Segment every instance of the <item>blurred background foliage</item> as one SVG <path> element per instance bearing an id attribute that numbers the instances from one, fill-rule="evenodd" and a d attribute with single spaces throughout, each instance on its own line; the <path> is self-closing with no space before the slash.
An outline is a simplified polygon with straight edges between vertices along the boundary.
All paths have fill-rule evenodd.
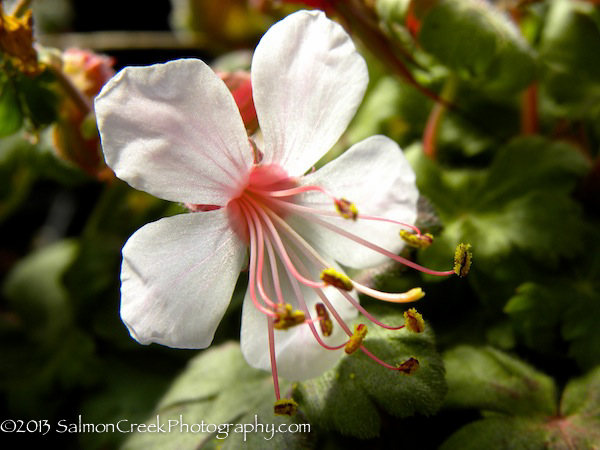
<path id="1" fill-rule="evenodd" d="M 2 2 L 0 29 L 0 404 L 1 418 L 76 422 L 81 414 L 86 423 L 143 422 L 159 414 L 212 423 L 251 423 L 259 413 L 263 423 L 309 422 L 312 433 L 279 435 L 271 443 L 256 435 L 244 444 L 238 434 L 220 442 L 214 435 L 100 434 L 2 435 L 23 440 L 56 441 L 64 448 L 238 448 L 242 444 L 259 448 L 344 448 L 350 445 L 461 448 L 596 448 L 600 442 L 600 90 L 600 7 L 598 0 L 308 0 L 209 0 L 133 1 L 34 0 Z M 120 247 L 132 233 L 147 222 L 186 210 L 127 187 L 104 165 L 91 104 L 104 83 L 123 66 L 162 62 L 180 57 L 199 57 L 212 64 L 233 92 L 250 132 L 257 130 L 247 74 L 253 48 L 271 23 L 302 7 L 320 8 L 348 29 L 368 62 L 371 80 L 365 100 L 347 132 L 323 163 L 365 137 L 384 133 L 402 146 L 415 170 L 421 195 L 419 226 L 436 236 L 431 248 L 404 253 L 427 267 L 448 268 L 455 245 L 470 242 L 475 255 L 471 273 L 464 279 L 437 280 L 394 265 L 375 268 L 356 275 L 384 290 L 398 291 L 421 285 L 428 295 L 417 306 L 428 322 L 428 332 L 417 338 L 370 335 L 366 343 L 398 361 L 417 353 L 423 368 L 412 377 L 397 378 L 355 355 L 314 381 L 285 385 L 301 406 L 295 419 L 273 418 L 270 375 L 247 367 L 235 342 L 239 338 L 240 306 L 246 282 L 243 276 L 211 349 L 201 352 L 142 346 L 131 339 L 119 318 Z M 391 322 L 402 320 L 402 308 L 380 308 L 366 297 L 364 303 Z"/>

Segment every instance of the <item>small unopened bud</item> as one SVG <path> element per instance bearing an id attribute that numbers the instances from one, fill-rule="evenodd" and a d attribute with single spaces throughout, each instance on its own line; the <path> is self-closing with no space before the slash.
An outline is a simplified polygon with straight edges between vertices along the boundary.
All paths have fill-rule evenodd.
<path id="1" fill-rule="evenodd" d="M 291 304 L 286 304 L 284 305 L 278 305 L 275 311 L 277 316 L 274 320 L 273 324 L 275 329 L 282 330 L 286 330 L 294 326 L 301 324 L 305 321 L 305 316 L 303 312 L 299 310 L 293 310 Z"/>
<path id="2" fill-rule="evenodd" d="M 321 273 L 320 279 L 327 284 L 343 290 L 350 291 L 353 289 L 353 284 L 349 277 L 333 268 L 324 269 Z"/>
<path id="3" fill-rule="evenodd" d="M 298 408 L 298 404 L 294 400 L 290 398 L 283 398 L 285 399 L 280 399 L 275 402 L 274 407 L 274 415 L 281 415 L 292 416 L 296 413 Z"/>
<path id="4" fill-rule="evenodd" d="M 234 72 L 217 72 L 231 92 L 240 112 L 244 124 L 249 134 L 253 134 L 258 128 L 258 121 L 252 94 L 252 87 L 250 73 L 242 71 Z"/>
<path id="5" fill-rule="evenodd" d="M 322 332 L 324 336 L 331 336 L 333 328 L 333 324 L 331 320 L 328 312 L 324 304 L 318 302 L 315 306 L 319 320 L 320 327 Z"/>
<path id="6" fill-rule="evenodd" d="M 472 262 L 472 252 L 470 251 L 471 245 L 460 243 L 456 249 L 454 259 L 454 271 L 457 276 L 463 277 L 467 275 L 470 269 Z"/>
<path id="7" fill-rule="evenodd" d="M 104 85 L 115 73 L 113 66 L 115 63 L 115 59 L 111 57 L 89 51 L 76 48 L 67 48 L 62 55 L 63 65 L 62 70 L 74 86 L 82 92 L 89 98 L 92 98 L 98 94 Z"/>
<path id="8" fill-rule="evenodd" d="M 417 248 L 427 248 L 432 244 L 433 240 L 433 235 L 429 233 L 421 234 L 415 234 L 410 232 L 406 230 L 400 230 L 400 236 L 409 246 Z"/>
<path id="9" fill-rule="evenodd" d="M 356 220 L 358 216 L 358 211 L 355 204 L 343 198 L 339 199 L 335 199 L 334 201 L 336 208 L 338 212 L 343 218 L 348 219 Z"/>
<path id="10" fill-rule="evenodd" d="M 415 373 L 419 368 L 420 366 L 419 362 L 416 358 L 412 357 L 407 360 L 401 364 L 397 364 L 397 370 L 401 373 L 407 375 L 411 375 Z"/>
<path id="11" fill-rule="evenodd" d="M 425 329 L 425 324 L 424 320 L 422 316 L 414 307 L 404 312 L 405 323 L 405 327 L 408 331 L 416 333 L 422 333 Z"/>
<path id="12" fill-rule="evenodd" d="M 345 351 L 347 354 L 351 354 L 355 352 L 362 344 L 362 343 L 365 338 L 368 331 L 367 327 L 364 323 L 355 325 L 354 333 L 346 344 L 345 347 Z"/>

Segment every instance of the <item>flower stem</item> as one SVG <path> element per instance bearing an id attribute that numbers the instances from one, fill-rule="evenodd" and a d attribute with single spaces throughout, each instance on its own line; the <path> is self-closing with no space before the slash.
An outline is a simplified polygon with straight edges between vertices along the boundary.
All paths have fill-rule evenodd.
<path id="1" fill-rule="evenodd" d="M 447 103 L 440 102 L 436 102 L 432 109 L 428 118 L 423 137 L 423 146 L 425 155 L 434 160 L 436 159 L 437 147 L 437 138 L 439 130 L 439 127 L 447 109 Z M 446 100 L 452 99 L 455 95 L 458 83 L 458 80 L 456 76 L 451 74 L 447 79 L 442 90 L 440 97 Z"/>
<path id="2" fill-rule="evenodd" d="M 539 131 L 538 108 L 538 95 L 537 83 L 531 83 L 522 95 L 521 127 L 522 134 L 535 134 Z"/>

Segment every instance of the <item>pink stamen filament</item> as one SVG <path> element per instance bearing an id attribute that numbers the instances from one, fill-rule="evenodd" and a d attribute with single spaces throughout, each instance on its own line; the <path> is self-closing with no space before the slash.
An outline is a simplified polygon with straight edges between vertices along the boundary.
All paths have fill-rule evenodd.
<path id="1" fill-rule="evenodd" d="M 409 267 L 434 276 L 449 276 L 454 274 L 454 270 L 442 271 L 437 271 L 423 267 L 409 260 L 384 249 L 337 226 L 313 216 L 316 214 L 330 216 L 338 216 L 339 214 L 333 211 L 325 211 L 311 208 L 287 202 L 273 200 L 279 205 L 293 211 L 297 212 L 308 220 L 317 223 L 354 241 L 362 245 L 386 256 Z M 394 220 L 375 216 L 358 216 L 371 220 L 376 220 L 398 224 L 398 225 L 410 227 L 420 235 L 421 231 L 416 227 Z"/>
<path id="2" fill-rule="evenodd" d="M 279 249 L 279 254 L 285 266 L 290 269 L 295 278 L 303 284 L 310 287 L 317 288 L 322 288 L 326 287 L 326 284 L 322 282 L 315 282 L 304 277 L 298 272 L 292 263 L 287 253 L 284 245 L 274 225 L 269 217 L 279 217 L 267 208 L 260 204 L 255 200 L 249 197 L 247 197 L 248 202 L 253 205 L 255 210 L 261 215 L 268 229 L 277 249 Z M 265 209 L 271 213 L 268 215 Z"/>
<path id="3" fill-rule="evenodd" d="M 337 312 L 333 308 L 329 301 L 324 297 L 322 299 L 327 307 L 335 318 L 339 325 L 342 327 L 349 337 L 353 335 L 351 331 Z M 386 363 L 377 357 L 373 354 L 362 344 L 359 349 L 364 353 L 370 358 L 377 363 L 389 369 L 394 370 L 398 370 L 398 368 L 390 365 Z"/>
<path id="4" fill-rule="evenodd" d="M 331 267 L 327 262 L 323 260 L 317 252 L 298 234 L 284 221 L 279 217 L 273 213 L 268 213 L 272 218 L 289 236 L 292 243 L 318 266 L 323 269 Z M 408 296 L 404 293 L 387 293 L 368 288 L 352 280 L 354 286 L 358 285 L 365 290 L 369 290 L 370 293 L 363 292 L 367 295 L 386 301 L 400 302 Z M 387 329 L 394 330 L 403 328 L 404 325 L 397 327 L 386 325 L 378 320 L 363 307 L 347 292 L 343 290 L 339 290 L 362 314 L 375 324 Z M 357 287 L 358 292 L 362 291 Z M 298 260 L 295 264 L 300 264 Z"/>
<path id="5" fill-rule="evenodd" d="M 270 317 L 277 317 L 277 314 L 260 304 L 256 295 L 256 284 L 255 286 L 256 277 L 257 255 L 256 257 L 257 250 L 256 246 L 257 240 L 254 222 L 250 219 L 251 215 L 248 211 L 246 205 L 240 203 L 240 207 L 244 212 L 246 214 L 250 239 L 250 252 L 249 275 L 249 284 L 248 288 L 251 299 L 255 307 L 260 311 Z"/>
<path id="6" fill-rule="evenodd" d="M 270 299 L 264 288 L 263 279 L 265 235 L 261 222 L 253 206 L 253 205 L 246 204 L 246 211 L 249 211 L 251 218 L 248 223 L 252 222 L 254 225 L 255 236 L 257 236 L 257 247 L 258 255 L 256 279 L 259 293 L 269 307 L 274 308 L 278 305 Z M 241 204 L 245 203 L 243 199 Z"/>
<path id="7" fill-rule="evenodd" d="M 280 400 L 280 389 L 279 385 L 277 368 L 274 337 L 274 321 L 272 317 L 267 317 L 268 325 L 268 334 L 270 357 L 271 367 L 274 386 L 276 400 Z"/>
<path id="8" fill-rule="evenodd" d="M 306 321 L 314 337 L 323 348 L 330 350 L 338 350 L 346 346 L 346 342 L 337 346 L 330 346 L 324 343 L 320 337 L 314 325 L 314 321 L 311 316 L 298 284 L 298 278 L 292 270 L 293 265 L 289 264 L 285 264 L 284 266 L 298 302 L 305 315 L 308 320 Z M 342 318 L 324 294 L 320 288 L 313 288 L 317 294 L 338 323 L 350 338 L 353 334 Z M 360 349 L 374 361 L 382 366 L 392 370 L 397 370 L 397 368 L 386 363 L 374 355 L 361 344 Z M 272 334 L 269 334 L 271 364 L 274 380 L 277 379 L 276 362 L 274 343 L 271 339 Z M 307 269 L 301 262 L 298 256 L 292 253 L 296 263 L 303 272 L 308 273 Z M 282 259 L 284 253 L 289 258 L 283 247 L 278 245 L 276 249 Z M 279 391 L 278 381 L 275 385 L 277 400 Z M 275 214 L 271 212 L 271 217 L 276 217 L 281 220 Z M 271 324 L 273 319 L 270 316 L 268 319 Z M 269 230 L 274 238 L 273 232 Z M 269 333 L 273 332 L 271 327 Z M 359 308 L 364 311 L 363 307 Z"/>
<path id="9" fill-rule="evenodd" d="M 274 199 L 272 201 L 284 209 L 299 213 L 305 217 L 309 217 L 309 215 L 318 215 L 332 217 L 337 217 L 345 220 L 338 211 L 320 209 L 297 204 L 282 200 Z M 417 235 L 421 236 L 422 234 L 421 230 L 417 227 L 413 225 L 392 219 L 388 218 L 359 213 L 357 219 L 377 221 L 392 223 L 400 226 L 412 229 Z"/>
<path id="10" fill-rule="evenodd" d="M 267 250 L 269 255 L 269 259 L 270 263 L 273 282 L 277 297 L 279 305 L 283 305 L 284 303 L 283 293 L 282 292 L 280 283 L 276 257 L 273 248 L 271 241 L 267 237 L 266 241 L 267 245 Z"/>
<path id="11" fill-rule="evenodd" d="M 315 217 L 311 220 L 343 236 L 390 258 L 407 266 L 425 273 L 436 276 L 449 276 L 454 274 L 454 270 L 444 271 L 437 271 L 426 268 L 380 247 L 362 238 L 339 227 Z"/>
<path id="12" fill-rule="evenodd" d="M 425 268 L 367 241 L 362 238 L 315 216 L 339 216 L 339 212 L 322 210 L 278 199 L 281 197 L 290 197 L 312 191 L 317 191 L 329 197 L 336 203 L 341 201 L 324 188 L 317 186 L 301 186 L 278 190 L 267 190 L 248 186 L 237 200 L 248 228 L 250 251 L 249 293 L 254 306 L 267 316 L 270 358 L 276 398 L 281 399 L 277 373 L 274 330 L 275 318 L 279 317 L 278 313 L 270 309 L 285 303 L 280 283 L 277 257 L 281 260 L 296 298 L 296 302 L 304 313 L 305 321 L 313 336 L 322 347 L 329 350 L 341 350 L 350 340 L 336 346 L 327 345 L 316 330 L 315 323 L 320 321 L 320 317 L 312 318 L 299 284 L 307 286 L 313 290 L 346 334 L 351 338 L 353 333 L 333 306 L 323 291 L 328 284 L 309 279 L 311 273 L 290 245 L 301 251 L 316 268 L 324 269 L 331 267 L 308 243 L 279 216 L 280 211 L 296 213 L 311 221 L 405 265 L 432 275 L 443 276 L 452 275 L 453 271 L 436 271 Z M 352 281 L 357 291 L 378 299 L 394 302 L 413 301 L 414 297 L 403 293 L 384 293 Z M 337 289 L 351 304 L 373 323 L 386 329 L 397 330 L 405 326 L 393 327 L 380 322 L 367 311 L 345 290 Z M 359 214 L 360 219 L 386 222 L 409 228 L 421 236 L 421 231 L 415 226 L 391 219 L 375 216 Z M 394 370 L 398 368 L 384 362 L 361 345 L 360 349 L 371 359 L 384 367 Z M 266 290 L 264 283 L 265 247 L 266 247 L 271 268 Z M 271 288 L 275 291 L 277 302 L 272 301 L 267 293 Z M 286 243 L 282 241 L 281 230 L 285 233 Z M 266 303 L 266 307 L 261 303 L 260 298 Z"/>
<path id="13" fill-rule="evenodd" d="M 296 297 L 302 310 L 307 318 L 311 317 L 310 313 L 300 289 L 298 282 L 288 270 L 288 276 Z M 328 350 L 338 350 L 346 346 L 347 341 L 337 346 L 330 346 L 324 343 L 317 331 L 314 325 L 314 321 L 311 319 L 308 324 L 312 334 L 319 344 L 324 348 Z M 317 288 L 313 288 L 314 290 L 324 303 L 329 304 L 328 309 L 332 308 L 322 290 Z M 306 273 L 308 272 L 305 266 L 301 262 L 299 258 L 294 254 L 295 259 L 301 270 Z M 332 310 L 332 313 L 338 314 Z"/>
<path id="14" fill-rule="evenodd" d="M 399 326 L 393 326 L 387 325 L 383 323 L 377 319 L 363 307 L 346 291 L 338 289 L 341 294 L 358 310 L 369 320 L 373 323 L 385 329 L 392 330 L 398 330 L 404 328 L 405 326 L 404 324 Z"/>

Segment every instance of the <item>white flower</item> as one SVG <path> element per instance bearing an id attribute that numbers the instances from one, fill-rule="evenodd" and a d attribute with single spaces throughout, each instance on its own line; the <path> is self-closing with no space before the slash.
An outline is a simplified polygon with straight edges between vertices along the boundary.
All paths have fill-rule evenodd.
<path id="1" fill-rule="evenodd" d="M 233 98 L 223 82 L 201 60 L 187 59 L 145 67 L 128 67 L 116 75 L 96 99 L 95 107 L 106 160 L 117 176 L 133 187 L 167 200 L 185 203 L 195 212 L 162 219 L 142 227 L 123 247 L 121 316 L 133 338 L 143 344 L 154 342 L 176 348 L 206 348 L 226 310 L 249 248 L 249 286 L 243 306 L 241 347 L 251 366 L 273 370 L 277 400 L 279 396 L 277 374 L 294 381 L 311 378 L 334 366 L 352 332 L 345 323 L 355 317 L 360 306 L 353 288 L 384 300 L 409 301 L 422 297 L 420 289 L 402 295 L 375 292 L 346 278 L 337 264 L 363 269 L 389 258 L 405 261 L 395 255 L 403 245 L 398 233 L 402 226 L 411 228 L 416 216 L 417 191 L 414 174 L 396 143 L 381 135 L 366 139 L 317 171 L 309 170 L 338 140 L 358 108 L 368 83 L 367 66 L 343 28 L 320 13 L 302 11 L 286 17 L 267 32 L 256 49 L 252 64 L 252 85 L 257 114 L 264 139 L 261 162 L 257 160 Z M 336 268 L 340 273 L 322 277 L 325 268 Z M 343 198 L 351 199 L 362 208 L 360 214 Z M 331 283 L 350 283 L 346 289 L 333 287 Z M 333 333 L 327 335 L 328 314 Z M 344 220 L 334 206 L 344 215 L 357 220 Z M 353 341 L 358 348 L 362 341 L 355 336 Z"/>

